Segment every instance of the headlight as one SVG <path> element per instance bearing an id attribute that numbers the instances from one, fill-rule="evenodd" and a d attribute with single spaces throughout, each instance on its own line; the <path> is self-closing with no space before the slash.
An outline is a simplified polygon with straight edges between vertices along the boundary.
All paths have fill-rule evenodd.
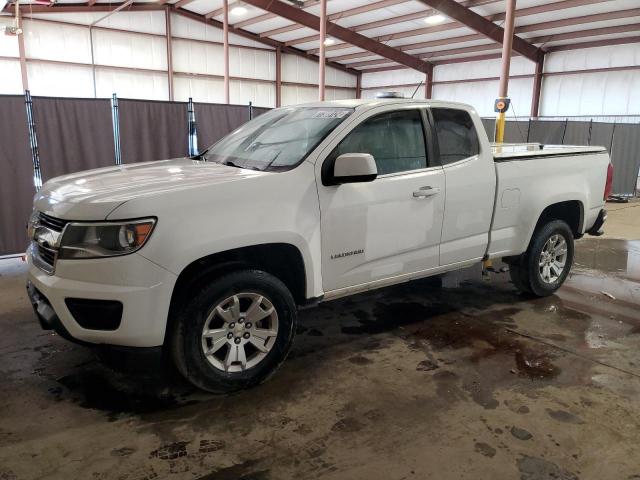
<path id="1" fill-rule="evenodd" d="M 118 223 L 114 222 L 86 223 L 71 223 L 66 226 L 61 242 L 58 258 L 63 259 L 96 258 L 125 255 L 135 252 L 143 246 L 150 236 L 155 224 L 155 219 L 142 219 Z"/>

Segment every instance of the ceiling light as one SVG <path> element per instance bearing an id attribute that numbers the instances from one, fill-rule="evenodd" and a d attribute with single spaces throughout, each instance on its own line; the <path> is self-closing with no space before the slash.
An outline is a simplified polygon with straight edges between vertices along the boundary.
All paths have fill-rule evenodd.
<path id="1" fill-rule="evenodd" d="M 443 22 L 447 18 L 443 15 L 439 14 L 435 14 L 427 17 L 424 19 L 425 23 L 432 25 L 438 24 Z"/>
<path id="2" fill-rule="evenodd" d="M 235 6 L 237 7 L 233 7 L 230 11 L 230 14 L 236 16 L 241 16 L 247 14 L 248 10 L 246 7 L 242 6 Z"/>
<path id="3" fill-rule="evenodd" d="M 335 44 L 335 39 L 331 38 L 326 38 L 323 43 L 324 43 L 325 46 L 329 46 Z"/>

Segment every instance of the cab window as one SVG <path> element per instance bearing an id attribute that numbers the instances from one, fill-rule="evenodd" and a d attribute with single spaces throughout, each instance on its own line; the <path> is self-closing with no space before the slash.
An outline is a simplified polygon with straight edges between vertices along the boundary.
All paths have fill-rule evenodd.
<path id="1" fill-rule="evenodd" d="M 368 119 L 358 126 L 343 139 L 329 157 L 333 160 L 343 153 L 369 153 L 374 157 L 379 175 L 422 169 L 427 167 L 424 130 L 421 115 L 419 109 L 405 109 L 377 115 Z"/>
<path id="2" fill-rule="evenodd" d="M 477 134 L 471 117 L 467 111 L 448 108 L 433 108 L 431 110 L 435 126 L 436 137 L 438 142 L 440 162 L 443 166 L 452 163 L 474 156 L 479 154 L 479 143 Z"/>

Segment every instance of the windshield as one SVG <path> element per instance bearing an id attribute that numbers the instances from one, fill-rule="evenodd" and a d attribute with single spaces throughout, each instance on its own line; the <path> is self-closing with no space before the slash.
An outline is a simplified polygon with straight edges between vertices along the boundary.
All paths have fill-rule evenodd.
<path id="1" fill-rule="evenodd" d="M 350 108 L 320 107 L 293 107 L 273 110 L 262 115 L 240 127 L 219 141 L 202 154 L 200 158 L 206 161 L 258 170 L 288 170 L 296 166 L 335 128 L 354 110 Z"/>

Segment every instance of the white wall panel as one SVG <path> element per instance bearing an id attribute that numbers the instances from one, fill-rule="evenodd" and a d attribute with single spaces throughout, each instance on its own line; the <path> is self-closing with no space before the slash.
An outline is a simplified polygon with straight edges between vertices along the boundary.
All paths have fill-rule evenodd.
<path id="1" fill-rule="evenodd" d="M 410 98 L 415 94 L 414 98 L 419 99 L 424 99 L 425 86 L 421 85 L 416 92 L 417 83 L 416 86 L 400 87 L 392 87 L 384 89 L 382 88 L 378 89 L 374 88 L 372 89 L 362 90 L 362 98 L 375 98 L 377 94 L 383 91 L 390 91 L 397 92 L 401 94 L 406 98 Z"/>
<path id="2" fill-rule="evenodd" d="M 275 81 L 275 52 L 234 47 L 230 47 L 229 58 L 230 56 L 230 76 L 243 77 Z"/>
<path id="3" fill-rule="evenodd" d="M 110 97 L 115 92 L 119 98 L 146 99 L 157 100 L 168 100 L 168 84 L 167 75 L 163 73 L 157 73 L 126 71 L 102 68 L 97 68 L 96 73 L 97 97 Z"/>
<path id="4" fill-rule="evenodd" d="M 106 65 L 163 70 L 167 70 L 166 43 L 163 38 L 137 34 L 133 34 L 102 30 L 93 31 L 94 39 L 94 53 L 95 63 L 99 65 Z"/>
<path id="5" fill-rule="evenodd" d="M 364 73 L 362 76 L 362 88 L 392 85 L 417 84 L 425 81 L 425 75 L 422 73 L 412 69 L 400 69 L 398 70 L 394 70 L 370 73 Z"/>
<path id="6" fill-rule="evenodd" d="M 497 80 L 434 85 L 433 88 L 433 99 L 461 102 L 469 104 L 473 106 L 481 116 L 495 116 L 493 109 L 495 97 L 497 96 L 499 82 Z M 533 79 L 512 79 L 509 84 L 509 95 L 512 101 L 512 106 L 509 111 L 508 116 L 528 116 L 530 111 L 531 99 L 533 87 Z"/>
<path id="7" fill-rule="evenodd" d="M 640 65 L 640 43 L 636 44 L 620 45 L 577 50 L 554 52 L 546 55 L 545 62 L 545 73 L 550 72 L 554 72 L 626 66 Z"/>
<path id="8" fill-rule="evenodd" d="M 282 85 L 282 106 L 294 105 L 318 101 L 318 86 L 304 86 Z M 327 101 L 334 100 L 351 99 L 355 98 L 355 89 L 352 90 L 331 88 L 326 88 L 325 93 L 325 98 Z"/>
<path id="9" fill-rule="evenodd" d="M 288 82 L 318 85 L 319 74 L 317 62 L 296 55 L 286 54 L 282 54 L 282 80 Z M 325 71 L 325 83 L 328 85 L 350 87 L 355 87 L 357 81 L 356 76 L 328 66 Z"/>
<path id="10" fill-rule="evenodd" d="M 176 101 L 187 101 L 190 96 L 194 102 L 213 103 L 224 103 L 224 84 L 222 79 L 210 78 L 200 78 L 193 76 L 181 76 L 174 77 L 174 96 Z M 255 106 L 262 107 L 275 107 L 275 84 L 271 84 L 260 82 L 232 80 L 230 83 L 230 100 L 232 104 L 239 104 L 248 105 L 250 100 Z"/>
<path id="11" fill-rule="evenodd" d="M 173 42 L 173 63 L 174 71 L 180 72 L 206 74 L 213 75 L 224 75 L 223 54 L 223 47 L 215 44 L 174 39 Z"/>
<path id="12" fill-rule="evenodd" d="M 305 87 L 301 86 L 282 85 L 282 101 L 281 99 L 282 106 L 293 105 L 305 103 L 318 101 L 318 86 L 314 86 Z"/>
<path id="13" fill-rule="evenodd" d="M 174 76 L 174 97 L 176 101 L 187 101 L 190 96 L 194 102 L 209 103 L 224 103 L 223 79 L 207 78 L 201 78 L 189 76 Z"/>
<path id="14" fill-rule="evenodd" d="M 91 63 L 90 41 L 88 28 L 81 26 L 74 26 L 25 20 L 23 23 L 25 39 L 25 50 L 27 58 L 32 58 L 84 63 Z"/>
<path id="15" fill-rule="evenodd" d="M 27 72 L 29 83 L 29 88 L 32 95 L 47 96 L 72 97 L 93 97 L 93 83 L 92 70 L 91 66 L 75 65 L 67 65 L 53 64 L 42 62 L 27 62 Z"/>
<path id="16" fill-rule="evenodd" d="M 327 87 L 325 90 L 325 100 L 334 100 L 355 99 L 356 97 L 356 93 L 355 89 L 343 89 L 331 88 Z"/>
<path id="17" fill-rule="evenodd" d="M 439 65 L 434 68 L 434 81 L 445 81 L 465 79 L 495 77 L 500 76 L 501 66 L 501 59 L 469 62 Z M 510 71 L 510 75 L 526 75 L 535 73 L 535 64 L 532 62 L 522 57 L 513 57 L 511 62 Z"/>
<path id="18" fill-rule="evenodd" d="M 356 76 L 340 70 L 331 67 L 327 67 L 325 73 L 326 77 L 324 82 L 328 85 L 347 87 L 355 88 L 357 82 L 357 78 Z M 318 66 L 316 63 L 316 68 Z"/>
<path id="19" fill-rule="evenodd" d="M 18 41 L 17 36 L 10 36 L 4 34 L 4 30 L 6 26 L 14 25 L 13 17 L 4 16 L 0 18 L 0 56 L 19 57 Z"/>
<path id="20" fill-rule="evenodd" d="M 147 12 L 119 12 L 114 14 L 99 22 L 97 26 L 124 30 L 136 32 L 149 33 L 161 35 L 165 35 L 165 13 L 162 11 L 151 11 Z M 103 12 L 98 18 L 105 16 Z"/>
<path id="21" fill-rule="evenodd" d="M 219 42 L 223 42 L 223 34 L 221 29 L 193 20 L 177 15 L 172 15 L 172 33 L 174 37 L 181 37 L 191 39 L 206 40 Z M 259 48 L 270 49 L 267 45 L 232 34 L 229 34 L 229 40 L 231 44 L 238 45 L 252 46 Z"/>
<path id="22" fill-rule="evenodd" d="M 243 104 L 247 105 L 250 101 L 256 106 L 265 107 L 275 107 L 275 85 L 270 83 L 258 82 L 247 80 L 232 80 L 230 83 L 230 103 L 235 104 Z"/>
<path id="23" fill-rule="evenodd" d="M 0 70 L 1 74 L 0 87 L 0 94 L 23 94 L 20 65 L 19 60 L 0 59 Z"/>
<path id="24" fill-rule="evenodd" d="M 125 11 L 123 12 L 118 12 L 99 22 L 97 26 L 126 30 L 135 32 L 150 33 L 164 35 L 165 31 L 165 21 L 164 12 L 160 11 L 136 12 Z M 49 21 L 55 21 L 73 23 L 79 24 L 87 26 L 104 17 L 109 12 L 87 12 L 61 13 L 51 12 L 53 13 L 33 14 L 29 16 Z"/>
<path id="25" fill-rule="evenodd" d="M 541 109 L 540 114 L 546 116 L 564 116 L 586 115 L 590 116 L 605 115 L 629 115 L 638 114 L 640 110 L 640 69 L 631 71 L 618 71 L 545 77 L 542 87 Z"/>

